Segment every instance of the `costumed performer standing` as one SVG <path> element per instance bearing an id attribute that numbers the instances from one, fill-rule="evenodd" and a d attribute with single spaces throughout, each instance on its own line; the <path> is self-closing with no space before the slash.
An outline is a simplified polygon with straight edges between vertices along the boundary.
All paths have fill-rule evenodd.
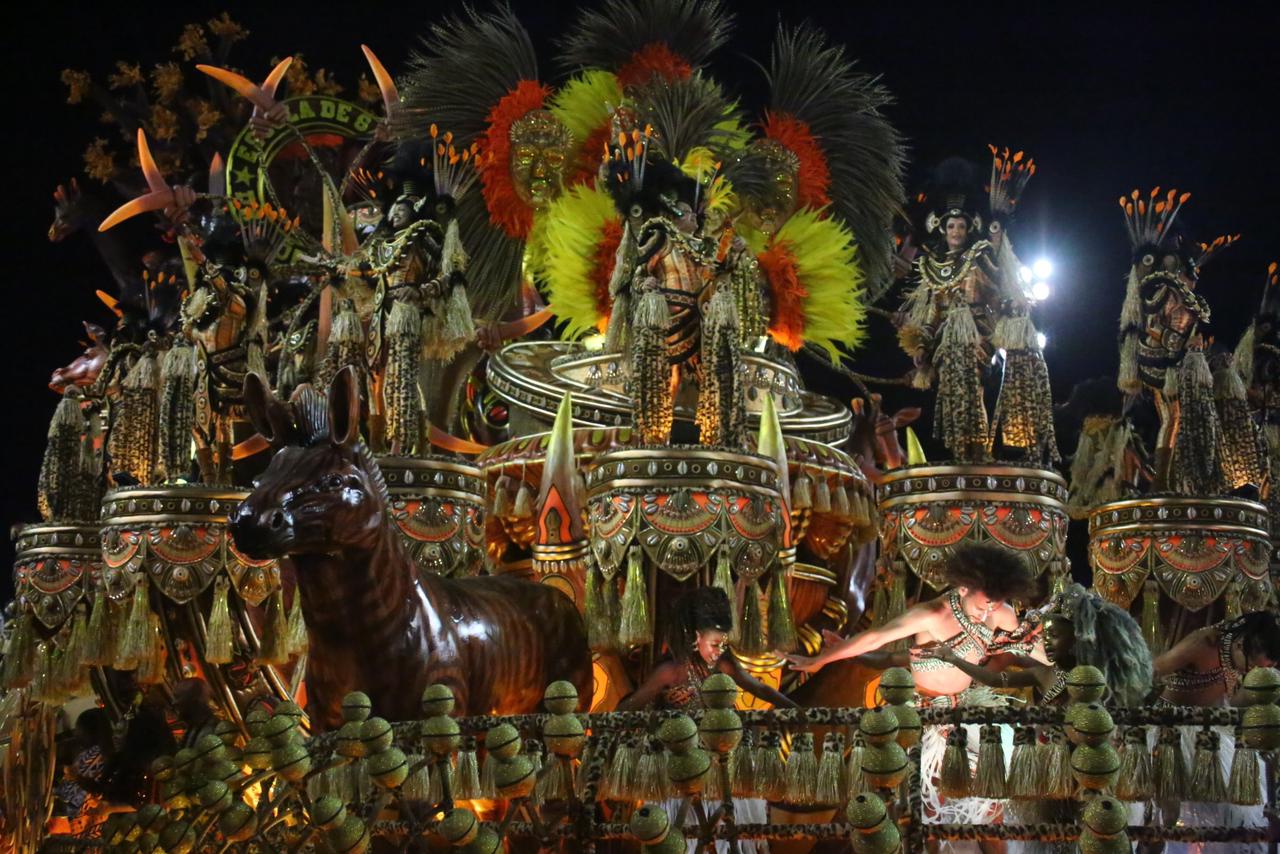
<path id="1" fill-rule="evenodd" d="M 967 705 L 1002 705 L 1006 700 L 986 687 L 973 688 L 973 676 L 953 664 L 925 654 L 930 649 L 946 646 L 956 659 L 978 665 L 996 651 L 996 632 L 1013 635 L 1021 626 L 1010 600 L 1025 600 L 1036 587 L 1024 560 L 1005 549 L 985 544 L 971 544 L 955 548 L 942 574 L 951 591 L 916 605 L 881 626 L 840 641 L 825 635 L 828 645 L 816 656 L 787 655 L 793 669 L 811 673 L 836 660 L 865 656 L 906 637 L 918 651 L 910 660 L 921 707 L 952 708 Z M 943 799 L 937 790 L 949 727 L 928 726 L 922 738 L 922 764 L 924 812 L 926 822 L 976 824 L 997 822 L 1003 809 L 1000 801 L 979 798 Z M 976 758 L 978 729 L 969 728 L 969 753 Z M 894 663 L 893 656 L 879 656 L 886 665 Z M 1001 850 L 999 845 L 985 844 L 982 850 Z M 945 850 L 961 850 L 959 844 L 949 844 Z M 1011 730 L 1003 734 L 1011 740 Z"/>
<path id="2" fill-rule="evenodd" d="M 779 691 L 757 680 L 744 670 L 733 655 L 726 655 L 733 626 L 732 608 L 726 594 L 721 588 L 706 587 L 693 590 L 677 600 L 666 633 L 667 657 L 657 665 L 647 680 L 618 704 L 617 711 L 635 711 L 654 707 L 688 713 L 702 709 L 701 684 L 712 673 L 726 673 L 744 691 L 777 707 L 794 708 L 798 705 Z M 739 822 L 764 823 L 768 821 L 767 803 L 761 799 L 735 799 L 735 816 Z M 767 842 L 738 841 L 738 850 L 744 854 L 768 852 Z M 728 852 L 728 842 L 717 842 L 717 852 Z M 668 809 L 673 815 L 679 804 L 671 804 Z M 697 843 L 690 841 L 690 852 Z"/>
<path id="3" fill-rule="evenodd" d="M 1220 707 L 1240 702 L 1239 690 L 1245 674 L 1255 667 L 1275 667 L 1280 661 L 1280 615 L 1272 611 L 1258 611 L 1202 628 L 1188 635 L 1155 660 L 1155 674 L 1160 683 L 1159 703 L 1167 705 Z M 1265 824 L 1262 805 L 1244 806 L 1222 803 L 1168 801 L 1159 805 L 1165 823 L 1192 826 L 1260 827 Z M 1168 853 L 1209 854 L 1241 854 L 1266 850 L 1264 844 L 1220 843 L 1170 843 L 1165 847 Z M 1220 742 L 1218 751 L 1225 779 L 1230 779 L 1235 735 L 1231 728 L 1218 727 L 1213 730 Z M 1190 760 L 1194 758 L 1199 728 L 1180 726 L 1183 751 Z"/>

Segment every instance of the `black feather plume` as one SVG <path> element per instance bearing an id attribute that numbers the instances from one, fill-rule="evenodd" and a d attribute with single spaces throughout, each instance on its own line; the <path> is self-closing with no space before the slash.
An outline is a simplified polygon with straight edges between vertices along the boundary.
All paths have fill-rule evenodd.
<path id="1" fill-rule="evenodd" d="M 468 144 L 485 131 L 487 116 L 492 107 L 522 80 L 538 80 L 538 73 L 535 50 L 528 33 L 507 4 L 501 3 L 489 15 L 481 15 L 468 5 L 463 12 L 433 26 L 421 49 L 411 54 L 406 72 L 399 83 L 403 108 L 393 130 L 401 137 L 425 137 L 431 124 L 453 132 L 461 143 Z"/>
<path id="2" fill-rule="evenodd" d="M 870 299 L 891 283 L 893 245 L 892 224 L 894 215 L 901 210 L 904 199 L 902 180 L 905 149 L 899 134 L 880 111 L 894 99 L 876 76 L 858 72 L 842 47 L 829 44 L 823 32 L 807 23 L 793 29 L 781 28 L 775 43 L 768 72 L 771 112 L 788 114 L 805 123 L 821 147 L 829 168 L 832 211 L 852 229 L 859 246 Z"/>
<path id="3" fill-rule="evenodd" d="M 696 68 L 728 40 L 733 26 L 733 17 L 721 0 L 607 0 L 598 8 L 585 10 L 560 42 L 560 66 L 571 73 L 586 68 L 599 68 L 616 72 L 632 59 L 636 52 L 651 44 L 660 43 Z"/>

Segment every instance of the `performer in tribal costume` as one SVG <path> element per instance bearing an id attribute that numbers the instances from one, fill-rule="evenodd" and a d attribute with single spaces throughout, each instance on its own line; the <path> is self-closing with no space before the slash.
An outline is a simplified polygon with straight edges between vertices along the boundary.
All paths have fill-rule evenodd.
<path id="1" fill-rule="evenodd" d="M 866 656 L 899 639 L 910 638 L 918 651 L 910 660 L 921 707 L 937 708 L 1001 705 L 1005 700 L 985 686 L 974 689 L 972 677 L 958 667 L 929 655 L 927 651 L 946 646 L 955 658 L 977 665 L 995 651 L 996 632 L 1013 633 L 1020 625 L 1009 600 L 1026 598 L 1033 586 L 1031 575 L 1022 560 L 1008 551 L 988 545 L 969 545 L 956 549 L 944 573 L 952 592 L 919 604 L 884 625 L 844 640 L 830 632 L 824 636 L 825 646 L 816 657 L 788 655 L 792 668 L 811 673 L 836 660 L 858 657 L 875 666 L 897 664 L 891 652 Z M 922 743 L 922 769 L 925 821 L 933 823 L 989 823 L 1000 820 L 1001 802 L 976 798 L 942 799 L 937 786 L 949 727 L 926 727 Z M 977 728 L 970 732 L 969 752 L 977 754 Z M 955 844 L 945 850 L 961 850 Z"/>
<path id="2" fill-rule="evenodd" d="M 1237 693 L 1246 672 L 1255 667 L 1274 667 L 1280 660 L 1280 615 L 1270 611 L 1259 611 L 1206 627 L 1190 634 L 1155 661 L 1155 672 L 1161 683 L 1160 704 L 1180 706 L 1226 706 L 1238 700 Z M 1239 806 L 1227 803 L 1170 802 L 1158 804 L 1165 824 L 1177 822 L 1190 826 L 1229 826 L 1256 827 L 1265 824 L 1262 806 Z M 1207 854 L 1242 854 L 1266 850 L 1262 844 L 1196 843 L 1171 843 L 1165 848 L 1168 853 Z M 1235 734 L 1230 727 L 1214 728 L 1219 740 L 1218 754 L 1223 764 L 1223 776 L 1229 779 L 1231 758 L 1234 752 Z M 1199 727 L 1180 727 L 1182 747 L 1189 760 L 1194 757 Z"/>
<path id="3" fill-rule="evenodd" d="M 617 711 L 631 711 L 654 707 L 691 714 L 703 708 L 701 685 L 709 675 L 718 672 L 728 674 L 742 690 L 777 707 L 796 708 L 796 703 L 777 690 L 760 682 L 746 672 L 732 655 L 725 655 L 733 622 L 731 606 L 725 591 L 713 586 L 692 590 L 677 602 L 667 632 L 668 658 L 656 667 L 646 682 L 619 703 Z M 766 801 L 759 799 L 734 799 L 737 822 L 764 822 L 768 821 Z M 767 843 L 744 842 L 738 842 L 738 850 L 746 854 L 768 851 Z M 728 842 L 717 842 L 717 852 L 728 852 Z M 679 802 L 668 804 L 668 811 L 675 815 Z M 690 841 L 689 851 L 694 852 L 697 843 Z"/>

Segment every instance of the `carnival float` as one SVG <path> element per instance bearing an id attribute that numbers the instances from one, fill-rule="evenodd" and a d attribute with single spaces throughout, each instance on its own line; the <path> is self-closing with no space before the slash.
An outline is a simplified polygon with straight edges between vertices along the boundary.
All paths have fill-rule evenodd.
<path id="1" fill-rule="evenodd" d="M 1032 279 L 1014 249 L 1015 211 L 1037 167 L 1023 152 L 991 146 L 989 171 L 949 160 L 908 206 L 903 142 L 883 113 L 890 91 L 815 27 L 782 25 L 761 70 L 756 113 L 707 64 L 731 40 L 732 10 L 717 0 L 603 0 L 571 22 L 545 70 L 522 23 L 505 5 L 441 16 L 396 75 L 360 44 L 368 70 L 352 87 L 292 56 L 259 70 L 235 65 L 244 30 L 226 15 L 184 30 L 175 62 L 63 73 L 71 101 L 106 110 L 119 134 L 88 146 L 84 175 L 57 189 L 51 240 L 90 235 L 111 272 L 84 354 L 51 376 L 56 401 L 35 497 L 40 521 L 16 527 L 15 587 L 5 635 L 3 831 L 13 851 L 639 850 L 912 851 L 1019 839 L 1041 850 L 1130 851 L 1132 843 L 1266 842 L 1280 736 L 1280 678 L 1251 632 L 1276 605 L 1272 555 L 1277 330 L 1273 264 L 1256 319 L 1232 354 L 1206 340 L 1200 268 L 1234 237 L 1194 244 L 1174 224 L 1188 194 L 1135 191 L 1119 200 L 1134 250 L 1120 325 L 1118 387 L 1091 398 L 1069 465 L 1061 459 Z M 117 749 L 149 715 L 178 738 L 152 748 L 128 798 L 95 794 L 77 816 L 55 811 L 71 773 L 58 759 L 60 707 L 86 697 L 106 716 Z M 1235 674 L 1223 702 L 1156 703 L 1151 660 L 1209 631 L 1224 650 L 1218 677 L 1182 687 L 1204 691 Z M 891 411 L 855 359 L 869 335 L 902 349 L 899 385 L 932 409 L 934 461 L 910 427 L 920 408 Z M 965 554 L 985 554 L 1027 576 L 977 616 L 954 572 Z M 1001 655 L 1018 659 L 990 701 L 926 688 L 940 667 L 964 674 Z M 851 405 L 805 386 L 805 365 L 817 361 L 862 389 Z M 896 633 L 877 653 L 821 668 L 846 639 Z M 1071 567 L 1065 550 L 1069 520 L 1088 519 L 1090 567 Z M 928 611 L 961 627 L 961 638 L 902 628 Z M 158 227 L 141 253 L 119 231 L 142 218 Z M 922 647 L 980 650 L 968 662 L 923 661 Z M 1137 638 L 1137 669 L 1121 670 L 1108 643 Z M 1147 438 L 1132 415 L 1154 406 L 1160 432 Z M 1054 631 L 1072 632 L 1074 650 L 1047 654 Z"/>

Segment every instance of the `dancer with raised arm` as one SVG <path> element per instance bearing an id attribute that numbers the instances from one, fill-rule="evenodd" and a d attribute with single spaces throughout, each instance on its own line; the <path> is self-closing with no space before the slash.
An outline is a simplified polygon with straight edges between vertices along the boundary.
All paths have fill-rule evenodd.
<path id="1" fill-rule="evenodd" d="M 961 546 L 953 552 L 943 573 L 951 591 L 921 603 L 881 626 L 842 640 L 830 633 L 823 637 L 827 645 L 816 657 L 787 656 L 793 669 L 813 673 L 832 661 L 872 655 L 862 661 L 875 666 L 897 664 L 901 654 L 879 651 L 896 641 L 909 638 L 914 651 L 909 660 L 921 706 L 951 708 L 967 705 L 990 706 L 1004 704 L 1005 698 L 984 686 L 974 689 L 972 675 L 951 662 L 931 656 L 929 651 L 945 647 L 954 660 L 976 665 L 986 660 L 995 645 L 997 633 L 1014 634 L 1021 624 L 1010 601 L 1025 601 L 1035 589 L 1035 582 L 1021 557 L 1005 549 L 987 543 Z M 980 798 L 943 798 L 937 791 L 949 726 L 927 726 L 922 738 L 922 771 L 925 820 L 931 823 L 981 824 L 1000 821 L 1002 802 Z M 946 843 L 939 850 L 1004 851 L 1000 843 Z M 977 728 L 969 728 L 971 763 L 977 752 Z"/>
<path id="2" fill-rule="evenodd" d="M 728 638 L 732 628 L 732 612 L 728 598 L 720 588 L 708 587 L 693 590 L 678 599 L 666 635 L 669 657 L 659 663 L 641 686 L 620 701 L 617 711 L 634 711 L 656 706 L 661 709 L 686 712 L 703 708 L 700 689 L 703 681 L 714 673 L 726 673 L 744 691 L 777 707 L 794 708 L 797 704 L 782 693 L 752 677 L 728 651 Z"/>
<path id="3" fill-rule="evenodd" d="M 1108 703 L 1124 707 L 1138 707 L 1150 693 L 1152 682 L 1152 660 L 1139 625 L 1127 611 L 1074 583 L 1053 599 L 1040 619 L 1046 663 L 1022 656 L 1019 669 L 1013 672 L 974 665 L 960 659 L 945 646 L 935 647 L 929 654 L 934 658 L 948 662 L 971 676 L 975 682 L 996 688 L 1032 688 L 1038 705 L 1067 705 L 1067 675 L 1078 665 L 1090 665 L 1102 672 L 1109 694 Z M 1006 801 L 1006 810 L 1013 809 L 1016 822 L 1024 824 L 1077 822 L 1078 812 L 1075 801 L 1044 798 Z M 1010 854 L 1056 854 L 1076 850 L 1074 844 L 1030 841 L 1009 843 Z M 1141 823 L 1140 809 L 1134 820 Z"/>
<path id="4" fill-rule="evenodd" d="M 920 654 L 928 658 L 945 662 L 967 674 L 974 682 L 994 688 L 1033 688 L 1038 704 L 1064 704 L 1067 698 L 1065 690 L 1067 674 L 1078 665 L 1092 665 L 1103 673 L 1113 704 L 1128 707 L 1140 706 L 1150 692 L 1152 683 L 1152 660 L 1138 624 L 1127 612 L 1077 584 L 1071 584 L 1055 598 L 1042 616 L 1044 662 L 1028 656 L 1016 656 L 1018 670 L 996 669 L 973 664 L 960 657 L 947 645 L 938 645 Z"/>
<path id="5" fill-rule="evenodd" d="M 690 591 L 677 600 L 665 635 L 669 657 L 658 664 L 645 682 L 618 704 L 617 711 L 631 711 L 654 707 L 667 710 L 691 713 L 704 708 L 701 692 L 702 682 L 713 673 L 726 673 L 744 691 L 777 707 L 794 708 L 797 704 L 782 693 L 752 677 L 729 651 L 728 637 L 733 627 L 732 611 L 728 597 L 721 588 L 703 587 Z M 768 819 L 767 803 L 762 799 L 742 799 L 734 798 L 736 821 L 765 823 Z M 742 854 L 768 854 L 768 843 L 743 840 L 735 843 L 735 849 Z M 728 842 L 718 841 L 715 851 L 725 854 L 731 849 Z M 668 808 L 674 814 L 679 808 L 678 803 L 669 803 Z M 692 853 L 697 847 L 691 839 L 687 849 Z"/>

